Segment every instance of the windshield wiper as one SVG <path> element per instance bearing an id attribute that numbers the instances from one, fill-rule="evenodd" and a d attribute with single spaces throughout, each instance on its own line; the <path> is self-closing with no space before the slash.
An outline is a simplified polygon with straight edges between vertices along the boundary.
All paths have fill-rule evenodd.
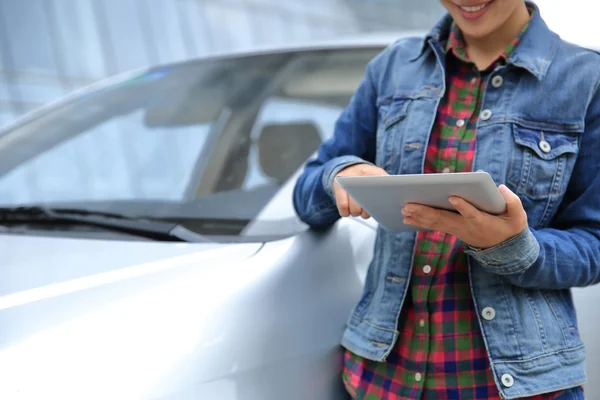
<path id="1" fill-rule="evenodd" d="M 88 225 L 162 241 L 193 242 L 207 242 L 203 236 L 190 230 L 179 224 L 131 217 L 121 214 L 73 208 L 65 209 L 40 206 L 31 206 L 29 207 L 0 207 L 0 225 L 9 225 L 33 223 L 38 224 L 49 224 L 60 223 Z"/>

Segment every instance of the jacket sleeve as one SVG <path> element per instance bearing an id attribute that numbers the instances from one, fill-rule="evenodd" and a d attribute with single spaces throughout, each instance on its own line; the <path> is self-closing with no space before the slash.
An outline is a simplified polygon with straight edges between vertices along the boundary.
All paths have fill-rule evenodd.
<path id="1" fill-rule="evenodd" d="M 517 286 L 542 289 L 562 289 L 592 285 L 600 282 L 600 91 L 596 90 L 595 95 L 589 106 L 585 125 L 585 130 L 580 141 L 579 155 L 563 201 L 550 227 L 538 230 L 528 229 L 510 240 L 492 248 L 479 251 L 469 248 L 466 252 L 473 256 L 483 267 L 504 277 Z"/>
<path id="2" fill-rule="evenodd" d="M 303 172 L 297 181 L 294 190 L 293 199 L 295 209 L 301 220 L 314 228 L 325 228 L 336 222 L 340 217 L 335 202 L 333 192 L 334 179 L 338 172 L 351 165 L 361 163 L 375 163 L 375 156 L 377 121 L 377 96 L 374 81 L 375 76 L 374 67 L 375 60 L 368 64 L 365 75 L 349 104 L 336 122 L 333 137 L 322 144 L 318 151 L 318 155 L 307 163 Z"/>

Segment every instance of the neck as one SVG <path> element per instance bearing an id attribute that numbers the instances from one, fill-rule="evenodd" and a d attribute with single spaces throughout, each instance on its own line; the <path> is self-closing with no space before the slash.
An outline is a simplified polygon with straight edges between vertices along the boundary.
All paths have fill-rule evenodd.
<path id="1" fill-rule="evenodd" d="M 474 38 L 466 36 L 464 38 L 469 58 L 471 58 L 480 69 L 484 69 L 499 56 L 517 35 L 529 20 L 530 16 L 525 2 L 523 2 L 508 19 L 506 23 L 485 37 L 478 38 Z"/>

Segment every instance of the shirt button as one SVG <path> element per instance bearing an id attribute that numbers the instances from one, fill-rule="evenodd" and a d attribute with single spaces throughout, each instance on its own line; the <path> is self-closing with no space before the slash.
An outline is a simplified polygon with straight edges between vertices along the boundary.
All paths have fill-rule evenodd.
<path id="1" fill-rule="evenodd" d="M 446 167 L 441 171 L 444 173 L 448 173 L 450 172 L 450 168 Z"/>
<path id="2" fill-rule="evenodd" d="M 501 378 L 502 383 L 505 387 L 509 388 L 513 386 L 514 384 L 514 378 L 509 374 L 503 374 Z"/>
<path id="3" fill-rule="evenodd" d="M 456 126 L 460 128 L 464 126 L 465 125 L 465 121 L 464 119 L 460 119 L 456 121 Z"/>
<path id="4" fill-rule="evenodd" d="M 481 112 L 480 119 L 485 121 L 490 119 L 492 115 L 492 111 L 488 109 L 486 109 Z"/>
<path id="5" fill-rule="evenodd" d="M 496 314 L 495 310 L 491 307 L 487 307 L 482 310 L 482 315 L 484 319 L 490 321 L 494 319 Z"/>
<path id="6" fill-rule="evenodd" d="M 502 76 L 497 75 L 493 77 L 491 82 L 493 87 L 496 88 L 500 88 L 503 84 L 503 80 Z"/>
<path id="7" fill-rule="evenodd" d="M 422 318 L 419 322 L 419 325 L 422 329 L 425 325 L 425 320 L 423 319 Z"/>
<path id="8" fill-rule="evenodd" d="M 545 140 L 541 140 L 539 143 L 539 148 L 545 153 L 549 153 L 551 150 L 551 145 Z"/>
<path id="9" fill-rule="evenodd" d="M 473 77 L 470 82 L 472 83 L 470 84 L 474 84 L 473 85 L 477 83 L 477 78 L 475 77 Z"/>
<path id="10" fill-rule="evenodd" d="M 416 382 L 420 382 L 422 378 L 422 377 L 421 373 L 416 373 L 415 376 L 415 380 Z M 512 377 L 511 378 L 512 380 Z"/>
<path id="11" fill-rule="evenodd" d="M 430 265 L 425 265 L 423 268 L 423 272 L 426 274 L 429 274 L 430 273 L 432 269 Z"/>

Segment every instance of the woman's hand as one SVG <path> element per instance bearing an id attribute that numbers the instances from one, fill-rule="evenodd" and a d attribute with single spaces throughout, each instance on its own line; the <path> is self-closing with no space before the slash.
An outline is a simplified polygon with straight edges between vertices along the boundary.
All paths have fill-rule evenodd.
<path id="1" fill-rule="evenodd" d="M 499 189 L 506 202 L 507 207 L 505 214 L 496 216 L 480 211 L 462 198 L 452 197 L 448 200 L 459 213 L 450 212 L 416 204 L 407 204 L 402 211 L 405 217 L 404 222 L 417 227 L 444 232 L 455 236 L 463 242 L 473 247 L 480 248 L 488 248 L 497 245 L 522 232 L 527 226 L 527 215 L 518 196 L 504 185 L 500 185 Z"/>
<path id="2" fill-rule="evenodd" d="M 370 216 L 336 181 L 334 184 L 334 192 L 337 206 L 339 213 L 342 217 L 347 217 L 351 216 L 356 217 L 360 216 L 364 219 L 370 218 Z M 383 169 L 370 164 L 362 163 L 352 165 L 340 171 L 336 176 L 373 176 L 388 175 L 388 173 Z"/>

